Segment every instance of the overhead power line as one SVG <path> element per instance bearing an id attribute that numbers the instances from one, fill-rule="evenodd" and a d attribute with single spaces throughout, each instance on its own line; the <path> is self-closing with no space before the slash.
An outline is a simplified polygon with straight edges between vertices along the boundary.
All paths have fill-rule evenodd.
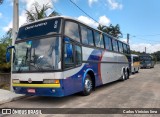
<path id="1" fill-rule="evenodd" d="M 101 24 L 99 22 L 92 17 L 82 9 L 74 2 L 72 0 L 68 0 L 74 5 L 87 16 L 99 24 Z"/>

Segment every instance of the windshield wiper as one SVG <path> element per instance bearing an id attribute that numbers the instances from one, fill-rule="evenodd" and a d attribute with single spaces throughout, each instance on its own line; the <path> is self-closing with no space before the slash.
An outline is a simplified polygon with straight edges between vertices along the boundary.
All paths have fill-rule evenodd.
<path id="1" fill-rule="evenodd" d="M 22 71 L 21 68 L 23 66 L 24 62 L 25 61 L 25 65 L 26 64 L 28 57 L 28 47 L 26 51 L 26 56 L 23 56 L 22 59 L 21 63 L 19 67 L 18 72 L 21 72 Z M 24 57 L 25 59 L 24 61 Z"/>

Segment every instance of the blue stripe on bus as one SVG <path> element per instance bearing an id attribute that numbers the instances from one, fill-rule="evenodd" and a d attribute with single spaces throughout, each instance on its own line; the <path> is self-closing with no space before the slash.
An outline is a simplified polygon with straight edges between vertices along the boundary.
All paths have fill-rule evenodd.
<path id="1" fill-rule="evenodd" d="M 31 95 L 44 96 L 49 96 L 60 97 L 70 95 L 74 93 L 75 93 L 79 92 L 83 90 L 84 79 L 86 75 L 89 70 L 92 70 L 95 75 L 95 82 L 96 82 L 95 86 L 98 86 L 103 84 L 102 82 L 100 70 L 100 64 L 102 63 L 86 63 L 82 69 L 80 71 L 73 75 L 65 79 L 61 79 L 60 81 L 61 85 L 61 88 L 33 88 L 36 89 L 36 93 L 34 94 L 28 93 L 27 90 L 29 88 L 21 87 L 14 87 L 16 93 L 23 94 Z M 91 54 L 88 59 L 89 60 L 101 61 L 102 57 L 102 52 L 104 51 L 98 50 L 94 50 Z M 56 90 L 54 91 L 56 92 L 52 92 L 52 89 Z M 78 77 L 79 74 L 81 74 L 81 77 Z"/>

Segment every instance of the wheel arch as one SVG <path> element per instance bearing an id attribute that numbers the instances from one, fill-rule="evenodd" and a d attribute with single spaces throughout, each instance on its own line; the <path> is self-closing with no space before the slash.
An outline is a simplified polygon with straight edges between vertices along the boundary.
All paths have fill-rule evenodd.
<path id="1" fill-rule="evenodd" d="M 87 74 L 90 75 L 93 85 L 93 89 L 95 89 L 96 83 L 94 72 L 92 69 L 87 69 L 84 74 L 83 76 L 82 85 L 83 89 L 84 87 L 84 81 Z"/>

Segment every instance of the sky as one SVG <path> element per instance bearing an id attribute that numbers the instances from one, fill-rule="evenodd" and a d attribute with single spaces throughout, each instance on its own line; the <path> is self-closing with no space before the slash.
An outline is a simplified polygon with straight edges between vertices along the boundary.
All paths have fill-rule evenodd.
<path id="1" fill-rule="evenodd" d="M 71 17 L 79 20 L 95 28 L 99 25 L 98 24 L 109 26 L 111 24 L 115 25 L 118 24 L 120 25 L 120 29 L 123 34 L 123 38 L 121 38 L 121 40 L 126 41 L 126 34 L 129 33 L 130 35 L 130 45 L 132 50 L 134 50 L 142 52 L 144 51 L 146 46 L 148 53 L 152 53 L 158 51 L 160 51 L 160 12 L 159 14 L 160 9 L 159 4 L 160 6 L 160 0 L 71 0 L 75 3 L 82 9 L 86 12 L 84 13 L 68 0 L 19 0 L 19 24 L 20 26 L 26 23 L 26 17 L 25 10 L 30 10 L 32 9 L 32 5 L 35 1 L 37 2 L 41 5 L 49 3 L 48 4 L 53 8 L 47 11 L 48 16 L 54 9 L 62 15 Z M 13 0 L 4 0 L 3 4 L 1 5 L 0 6 L 0 38 L 4 36 L 8 29 L 12 27 L 13 5 Z M 85 13 L 89 14 L 93 19 L 89 18 Z M 93 21 L 96 20 L 97 22 Z"/>

